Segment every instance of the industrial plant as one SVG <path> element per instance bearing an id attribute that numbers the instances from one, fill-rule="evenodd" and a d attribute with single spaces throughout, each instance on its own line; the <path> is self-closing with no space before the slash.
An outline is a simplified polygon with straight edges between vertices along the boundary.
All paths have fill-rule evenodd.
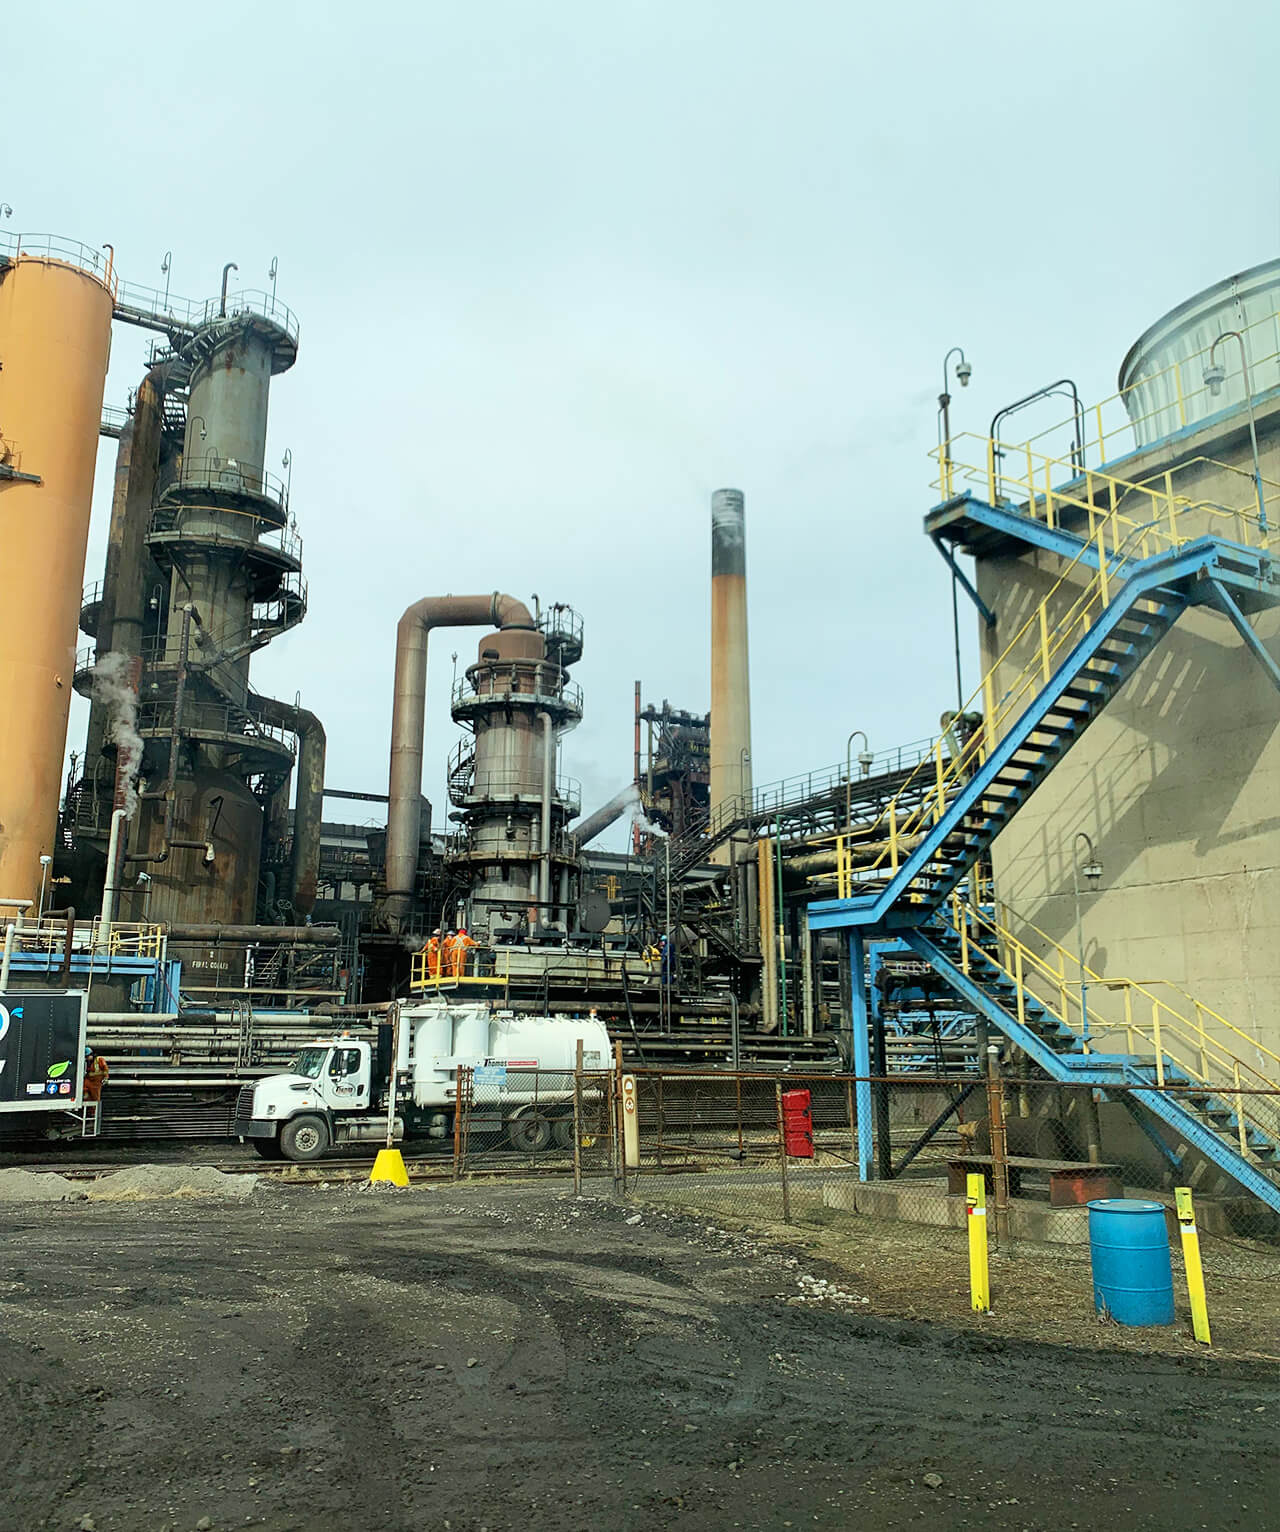
<path id="1" fill-rule="evenodd" d="M 103 1138 L 232 1135 L 238 1093 L 280 1069 L 321 1024 L 363 1037 L 391 1003 L 436 998 L 496 1006 L 518 1018 L 565 1014 L 597 1019 L 626 1060 L 707 1069 L 851 1074 L 860 1178 L 887 1179 L 877 1079 L 973 1073 L 994 1044 L 1029 1113 L 1052 1112 L 1082 1157 L 1103 1161 L 1121 1141 L 1215 1195 L 1280 1212 L 1280 1071 L 1280 863 L 1274 803 L 1280 776 L 1280 261 L 1228 278 L 1154 322 L 1124 356 L 1115 397 L 1091 404 L 1066 379 L 1028 389 L 980 435 L 951 432 L 949 389 L 970 379 L 964 352 L 948 354 L 923 524 L 980 642 L 982 679 L 971 697 L 921 696 L 922 740 L 875 750 L 856 732 L 834 766 L 796 760 L 784 781 L 753 780 L 749 652 L 750 490 L 719 488 L 704 511 L 708 600 L 687 641 L 707 650 L 705 694 L 660 700 L 661 675 L 635 682 L 634 734 L 617 745 L 634 767 L 607 803 L 584 803 L 573 770 L 573 731 L 592 702 L 574 675 L 603 618 L 587 592 L 427 591 L 371 642 L 395 651 L 388 759 L 368 758 L 360 781 L 328 780 L 325 716 L 256 689 L 254 655 L 307 620 L 308 592 L 288 459 L 269 443 L 269 401 L 308 357 L 297 317 L 271 291 L 247 291 L 211 262 L 208 295 L 185 300 L 122 280 L 110 249 L 25 233 L 0 237 L 0 497 L 8 536 L 0 611 L 0 896 L 5 938 L 0 991 L 84 991 L 89 1035 L 111 1065 L 110 1107 L 91 1126 Z M 118 440 L 104 567 L 84 568 L 99 435 Z M 113 327 L 150 332 L 150 363 L 124 399 L 104 398 Z M 465 627 L 469 654 L 447 698 L 428 695 L 428 642 Z M 85 738 L 67 740 L 72 692 L 90 703 Z M 601 850 L 597 837 L 618 824 L 626 846 Z M 443 766 L 447 804 L 423 796 Z M 1055 1090 L 1091 1086 L 1059 1110 Z"/>

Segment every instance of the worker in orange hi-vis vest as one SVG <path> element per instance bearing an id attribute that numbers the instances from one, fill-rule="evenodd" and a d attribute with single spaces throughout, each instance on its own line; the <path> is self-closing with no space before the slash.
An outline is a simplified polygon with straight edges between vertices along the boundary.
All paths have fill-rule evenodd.
<path id="1" fill-rule="evenodd" d="M 106 1060 L 100 1055 L 95 1055 L 91 1047 L 86 1047 L 84 1062 L 84 1082 L 83 1095 L 85 1100 L 97 1102 L 101 1100 L 103 1088 L 109 1076 L 109 1068 Z"/>
<path id="2" fill-rule="evenodd" d="M 455 953 L 457 938 L 457 933 L 451 928 L 444 937 L 441 946 L 441 976 L 447 978 L 454 974 Z"/>
<path id="3" fill-rule="evenodd" d="M 437 979 L 441 976 L 442 954 L 441 931 L 437 928 L 428 940 L 425 946 L 427 976 L 431 979 Z"/>
<path id="4" fill-rule="evenodd" d="M 461 977 L 466 975 L 470 960 L 470 954 L 476 948 L 477 944 L 470 936 L 464 927 L 459 930 L 454 939 L 453 956 L 453 972 L 455 977 Z"/>

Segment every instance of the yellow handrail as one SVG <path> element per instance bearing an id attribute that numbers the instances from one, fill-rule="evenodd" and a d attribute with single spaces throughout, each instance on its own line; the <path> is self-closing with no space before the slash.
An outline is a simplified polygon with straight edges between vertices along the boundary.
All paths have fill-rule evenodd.
<path id="1" fill-rule="evenodd" d="M 1037 940 L 1082 974 L 1087 986 L 1138 993 L 1151 1000 L 1158 998 L 1152 993 L 1154 986 L 1177 993 L 1183 1007 L 1196 1012 L 1197 1021 L 1193 1023 L 1180 1015 L 1181 1022 L 1198 1036 L 1203 1032 L 1203 1018 L 1239 1039 L 1241 1044 L 1265 1057 L 1269 1067 L 1274 1069 L 1274 1077 L 1266 1082 L 1280 1091 L 1280 1055 L 1172 981 L 1162 980 L 1140 980 L 1102 976 L 1057 942 L 1028 918 L 1012 911 L 1010 907 L 997 900 L 998 924 L 1002 933 L 1010 932 L 1014 921 L 1034 934 Z M 1161 1001 L 1163 1009 L 1175 1015 L 1179 1014 L 1174 1005 Z M 1241 1060 L 1242 1067 L 1252 1068 Z"/>
<path id="2" fill-rule="evenodd" d="M 1092 456 L 1100 465 L 1128 455 L 1137 447 L 1140 426 L 1152 422 L 1152 437 L 1168 436 L 1170 429 L 1183 429 L 1195 419 L 1205 418 L 1223 406 L 1196 408 L 1197 403 L 1205 404 L 1208 387 L 1203 380 L 1211 347 L 1206 347 L 1191 356 L 1173 361 L 1159 371 L 1145 371 L 1127 388 L 1082 408 L 1086 425 L 1082 447 L 1086 457 Z M 1261 353 L 1248 359 L 1255 381 L 1266 377 L 1267 370 L 1280 368 L 1280 311 L 1266 315 L 1241 330 L 1248 352 L 1258 349 Z M 1077 422 L 1073 414 L 1039 431 L 1025 441 L 1000 443 L 1002 451 L 1011 456 L 1052 438 L 1061 440 L 1066 432 L 1075 440 Z M 1135 418 L 1129 407 L 1138 389 L 1159 401 Z M 1273 386 L 1264 382 L 1259 392 Z"/>
<path id="3" fill-rule="evenodd" d="M 1209 504 L 1177 493 L 1171 472 L 1154 483 L 1134 483 L 1090 470 L 1079 474 L 1074 465 L 1028 452 L 1024 478 L 1000 472 L 1001 487 L 1014 486 L 1026 496 L 1022 513 L 1056 526 L 1069 509 L 1082 547 L 1064 566 L 1050 589 L 1005 647 L 962 710 L 980 712 L 983 724 L 955 754 L 944 759 L 941 739 L 899 788 L 867 831 L 885 826 L 886 847 L 867 869 L 899 871 L 902 841 L 942 816 L 950 798 L 985 759 L 1017 715 L 1037 696 L 1058 662 L 1090 627 L 1108 603 L 1114 586 L 1123 579 L 1130 561 L 1176 550 L 1207 531 L 1266 551 L 1276 540 L 1251 511 Z M 987 477 L 986 494 L 993 504 L 999 497 L 996 486 L 997 463 L 991 438 L 953 437 L 943 471 L 950 474 L 958 467 Z M 967 468 L 956 456 L 956 446 L 965 441 L 981 441 L 981 468 Z M 1073 487 L 1052 489 L 1055 468 L 1071 469 L 1079 482 Z M 853 888 L 852 867 L 846 863 L 836 886 Z M 1012 662 L 1019 666 L 1012 680 L 1001 685 L 1001 670 Z M 1119 511 L 1120 501 L 1136 502 L 1136 515 Z M 914 798 L 919 805 L 904 813 L 902 802 Z M 1054 612 L 1067 599 L 1066 612 Z"/>
<path id="4" fill-rule="evenodd" d="M 1250 1123 L 1275 1139 L 1280 1122 L 1280 1097 L 1248 1096 L 1245 1091 L 1278 1091 L 1277 1081 L 1243 1059 L 1205 1028 L 1204 1019 L 1207 1015 L 1280 1064 L 1280 1059 L 1207 1007 L 1195 1003 L 1194 1022 L 1140 983 L 1125 979 L 1106 979 L 1085 968 L 1089 999 L 1083 1003 L 1081 980 L 1067 981 L 1067 963 L 1079 970 L 1080 964 L 1066 949 L 1046 938 L 1048 954 L 1034 950 L 996 918 L 985 914 L 956 893 L 949 902 L 950 923 L 961 939 L 966 956 L 980 950 L 1013 985 L 1018 1018 L 1023 1019 L 1029 998 L 1096 1051 L 1098 1038 L 1124 1032 L 1126 1053 L 1135 1053 L 1134 1038 L 1149 1043 L 1155 1058 L 1156 1084 L 1163 1089 L 1170 1062 L 1191 1080 L 1233 1098 L 1241 1124 Z M 1118 1020 L 1099 1009 L 1099 993 L 1124 995 L 1123 1018 Z M 1248 1148 L 1244 1131 L 1239 1135 L 1243 1148 Z M 1088 1038 L 1084 1035 L 1087 1003 Z"/>

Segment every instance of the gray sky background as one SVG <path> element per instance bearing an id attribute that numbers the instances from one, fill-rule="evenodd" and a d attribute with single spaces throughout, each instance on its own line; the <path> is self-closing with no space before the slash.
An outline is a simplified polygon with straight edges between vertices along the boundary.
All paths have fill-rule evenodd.
<path id="1" fill-rule="evenodd" d="M 257 690 L 303 701 L 326 721 L 331 784 L 385 792 L 395 620 L 420 595 L 494 589 L 573 603 L 584 615 L 586 719 L 563 753 L 589 808 L 630 778 L 633 680 L 652 701 L 708 706 L 709 492 L 733 484 L 746 492 L 756 783 L 842 759 L 849 730 L 864 728 L 876 750 L 932 733 L 953 696 L 949 578 L 923 535 L 943 352 L 964 344 L 975 374 L 953 405 L 954 429 L 984 430 L 996 408 L 1066 373 L 1089 400 L 1112 394 L 1123 352 L 1165 309 L 1222 276 L 1276 255 L 1280 229 L 1278 14 L 1263 4 L 1114 0 L 1101 5 L 752 3 L 238 4 L 213 8 L 130 4 L 23 7 L 7 19 L 0 199 L 15 210 L 5 227 L 114 243 L 123 278 L 162 286 L 161 258 L 173 250 L 172 291 L 195 299 L 215 293 L 225 260 L 255 287 L 279 257 L 279 295 L 301 318 L 299 362 L 273 386 L 269 465 L 293 450 L 293 496 L 312 599 L 308 620 L 254 661 Z M 434 639 L 425 788 L 441 813 L 451 668 L 475 658 L 475 632 Z M 117 326 L 107 401 L 120 404 L 141 375 L 148 336 Z M 99 574 L 115 445 L 102 444 L 87 578 Z M 77 704 L 69 745 L 83 747 L 83 708 Z"/>

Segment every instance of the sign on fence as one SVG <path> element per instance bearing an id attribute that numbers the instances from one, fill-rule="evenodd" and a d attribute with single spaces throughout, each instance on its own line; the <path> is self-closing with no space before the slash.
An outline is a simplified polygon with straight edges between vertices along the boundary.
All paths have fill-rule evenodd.
<path id="1" fill-rule="evenodd" d="M 473 1084 L 477 1087 L 505 1087 L 507 1083 L 507 1064 L 487 1064 L 475 1067 L 473 1074 Z"/>

